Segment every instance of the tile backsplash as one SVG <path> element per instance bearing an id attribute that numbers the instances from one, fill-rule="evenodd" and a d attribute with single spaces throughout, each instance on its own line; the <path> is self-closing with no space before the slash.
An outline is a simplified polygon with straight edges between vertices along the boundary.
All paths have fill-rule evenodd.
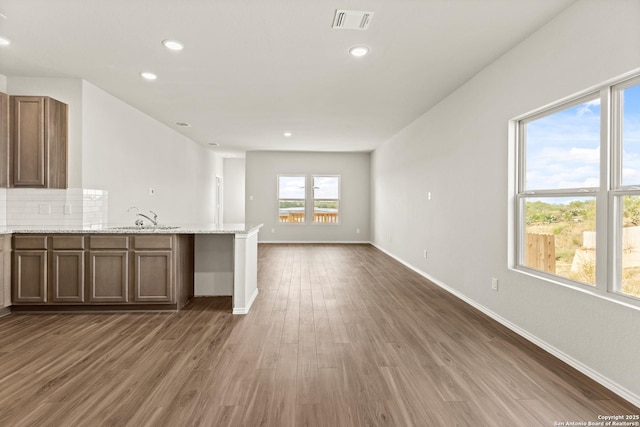
<path id="1" fill-rule="evenodd" d="M 80 189 L 30 189 L 13 188 L 9 189 L 0 189 L 0 225 L 17 226 L 52 226 L 63 225 L 67 226 L 98 227 L 108 222 L 108 213 L 107 192 L 102 190 Z"/>

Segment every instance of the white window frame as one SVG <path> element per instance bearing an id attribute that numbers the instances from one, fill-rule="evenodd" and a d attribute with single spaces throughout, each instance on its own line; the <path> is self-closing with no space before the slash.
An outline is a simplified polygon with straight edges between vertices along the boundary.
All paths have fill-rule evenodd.
<path id="1" fill-rule="evenodd" d="M 625 75 L 510 120 L 509 125 L 509 134 L 512 164 L 510 173 L 512 177 L 509 215 L 511 219 L 509 229 L 510 242 L 509 246 L 510 258 L 509 269 L 553 283 L 565 286 L 640 310 L 640 298 L 620 292 L 621 254 L 622 224 L 621 201 L 623 196 L 631 195 L 640 196 L 640 185 L 622 186 L 622 131 L 620 92 L 626 88 L 640 84 L 640 69 Z M 557 189 L 551 190 L 525 189 L 526 162 L 526 135 L 524 130 L 527 123 L 585 102 L 600 97 L 600 168 L 599 187 Z M 524 240 L 526 229 L 524 214 L 524 203 L 527 198 L 558 197 L 595 197 L 596 207 L 596 280 L 595 286 L 525 266 Z"/>

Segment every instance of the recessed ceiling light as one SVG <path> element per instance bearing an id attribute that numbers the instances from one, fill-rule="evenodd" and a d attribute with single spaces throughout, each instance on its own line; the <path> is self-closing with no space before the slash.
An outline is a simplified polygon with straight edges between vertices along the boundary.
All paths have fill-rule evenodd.
<path id="1" fill-rule="evenodd" d="M 174 51 L 178 51 L 183 50 L 184 46 L 181 42 L 174 40 L 163 40 L 162 43 L 165 47 L 169 49 Z"/>
<path id="2" fill-rule="evenodd" d="M 0 46 L 7 46 L 11 44 L 11 41 L 9 39 L 2 37 L 0 37 Z"/>
<path id="3" fill-rule="evenodd" d="M 144 79 L 149 80 L 153 80 L 157 79 L 157 75 L 153 73 L 149 72 L 141 72 L 140 74 Z"/>
<path id="4" fill-rule="evenodd" d="M 180 127 L 190 127 L 192 126 L 188 123 L 184 122 L 176 122 L 176 125 Z"/>
<path id="5" fill-rule="evenodd" d="M 292 136 L 292 132 L 288 131 L 286 131 L 282 134 L 286 137 L 290 137 Z"/>
<path id="6" fill-rule="evenodd" d="M 361 57 L 366 55 L 369 51 L 368 47 L 362 46 L 353 46 L 349 51 L 350 54 L 355 57 Z"/>

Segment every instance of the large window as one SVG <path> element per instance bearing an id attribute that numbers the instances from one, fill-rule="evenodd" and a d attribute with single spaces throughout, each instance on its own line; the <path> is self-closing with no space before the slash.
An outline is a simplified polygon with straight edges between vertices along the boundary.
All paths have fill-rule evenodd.
<path id="1" fill-rule="evenodd" d="M 556 281 L 575 286 L 588 288 L 599 293 L 640 299 L 640 77 L 615 84 L 607 85 L 593 92 L 529 115 L 514 121 L 517 138 L 517 154 L 515 207 L 516 217 L 516 268 Z"/>
<path id="2" fill-rule="evenodd" d="M 339 224 L 340 188 L 340 177 L 335 175 L 316 175 L 312 176 L 300 175 L 278 175 L 278 208 L 279 222 L 285 223 L 303 224 L 310 221 L 314 224 Z M 307 220 L 308 214 L 312 220 Z M 311 207 L 307 213 L 309 205 Z"/>

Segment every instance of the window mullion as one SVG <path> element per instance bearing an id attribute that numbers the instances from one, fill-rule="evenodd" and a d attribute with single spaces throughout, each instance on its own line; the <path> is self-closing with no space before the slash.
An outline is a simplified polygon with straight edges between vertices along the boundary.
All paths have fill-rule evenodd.
<path id="1" fill-rule="evenodd" d="M 622 125 L 622 103 L 620 90 L 610 90 L 610 102 L 608 128 L 608 134 L 613 155 L 610 163 L 612 170 L 610 186 L 611 195 L 608 199 L 610 204 L 609 213 L 608 231 L 610 235 L 608 241 L 609 256 L 608 261 L 608 279 L 607 292 L 615 293 L 621 282 L 623 249 L 623 205 L 622 201 L 624 196 L 634 194 L 634 188 L 623 187 L 623 153 L 621 129 Z"/>
<path id="2" fill-rule="evenodd" d="M 313 224 L 314 199 L 315 194 L 314 183 L 313 175 L 306 175 L 305 181 L 306 183 L 306 192 L 305 197 L 306 195 L 305 208 L 305 222 L 308 224 Z"/>
<path id="3" fill-rule="evenodd" d="M 609 195 L 610 191 L 619 181 L 619 151 L 613 143 L 610 132 L 611 115 L 611 90 L 607 87 L 600 91 L 601 104 L 600 131 L 600 188 L 596 204 L 596 247 L 599 248 L 596 253 L 596 288 L 602 292 L 606 292 L 612 282 L 613 275 L 615 274 L 612 261 L 615 255 L 615 237 L 613 232 L 615 225 L 615 217 L 614 200 Z"/>

